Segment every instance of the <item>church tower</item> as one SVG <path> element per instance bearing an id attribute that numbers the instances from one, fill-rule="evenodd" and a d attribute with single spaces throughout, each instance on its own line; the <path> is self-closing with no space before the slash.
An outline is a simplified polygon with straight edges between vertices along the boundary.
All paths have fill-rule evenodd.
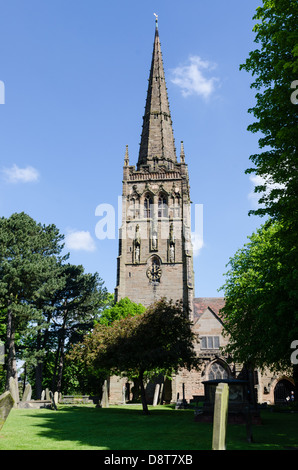
<path id="1" fill-rule="evenodd" d="M 115 291 L 116 302 L 125 297 L 147 306 L 163 297 L 175 300 L 181 300 L 192 309 L 194 290 L 194 281 L 190 218 L 190 201 L 188 169 L 186 165 L 183 142 L 181 144 L 179 162 L 177 158 L 165 78 L 157 20 L 156 17 L 155 34 L 152 58 L 138 160 L 136 167 L 130 163 L 127 145 L 124 159 L 122 203 L 122 223 L 119 233 L 119 253 L 117 261 L 117 285 Z"/>

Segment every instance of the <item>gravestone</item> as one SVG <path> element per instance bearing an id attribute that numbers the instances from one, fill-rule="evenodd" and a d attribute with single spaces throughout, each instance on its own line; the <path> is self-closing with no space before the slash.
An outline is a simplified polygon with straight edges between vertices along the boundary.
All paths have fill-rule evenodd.
<path id="1" fill-rule="evenodd" d="M 59 400 L 59 394 L 57 390 L 55 393 L 54 391 L 54 401 L 57 407 Z"/>
<path id="2" fill-rule="evenodd" d="M 155 387 L 154 397 L 153 402 L 153 406 L 157 406 L 159 400 L 160 384 L 156 384 Z"/>
<path id="3" fill-rule="evenodd" d="M 226 450 L 226 434 L 228 411 L 229 387 L 227 383 L 219 383 L 216 388 L 215 397 L 214 411 L 213 424 L 213 429 L 212 450 Z"/>
<path id="4" fill-rule="evenodd" d="M 50 393 L 49 389 L 47 387 L 45 390 L 45 400 L 49 401 L 51 400 Z"/>
<path id="5" fill-rule="evenodd" d="M 163 395 L 164 383 L 162 383 L 160 387 L 160 391 L 159 400 L 160 404 L 163 404 Z"/>
<path id="6" fill-rule="evenodd" d="M 45 400 L 45 390 L 43 390 L 41 394 L 41 399 L 42 401 Z"/>
<path id="7" fill-rule="evenodd" d="M 16 408 L 18 407 L 19 399 L 19 397 L 18 386 L 15 378 L 11 377 L 10 376 L 9 383 L 9 391 L 14 401 L 13 407 Z"/>
<path id="8" fill-rule="evenodd" d="M 32 392 L 32 388 L 30 384 L 28 383 L 25 388 L 22 399 L 23 402 L 30 401 L 31 399 Z"/>
<path id="9" fill-rule="evenodd" d="M 3 426 L 11 410 L 14 405 L 14 400 L 10 392 L 8 391 L 7 391 L 1 395 L 0 398 L 0 431 Z"/>
<path id="10" fill-rule="evenodd" d="M 102 389 L 102 394 L 101 407 L 104 408 L 108 408 L 109 406 L 108 391 L 108 387 L 107 380 L 105 380 Z"/>
<path id="11" fill-rule="evenodd" d="M 53 408 L 57 411 L 57 407 L 54 399 L 54 395 L 53 395 L 52 391 L 49 391 L 50 398 L 51 402 Z"/>

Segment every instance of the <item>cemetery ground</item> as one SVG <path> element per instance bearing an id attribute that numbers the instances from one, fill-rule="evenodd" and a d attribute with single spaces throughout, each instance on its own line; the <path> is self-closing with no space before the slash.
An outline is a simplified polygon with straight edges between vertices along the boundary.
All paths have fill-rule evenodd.
<path id="1" fill-rule="evenodd" d="M 173 406 L 165 406 L 150 407 L 150 416 L 144 416 L 140 405 L 113 406 L 103 409 L 88 405 L 59 405 L 57 411 L 48 409 L 12 409 L 0 433 L 0 450 L 162 450 L 212 450 L 212 424 L 195 422 L 193 409 L 176 410 Z M 298 448 L 298 413 L 292 412 L 274 412 L 269 409 L 261 410 L 262 424 L 253 426 L 253 443 L 246 442 L 246 425 L 227 424 L 226 450 L 289 450 Z"/>

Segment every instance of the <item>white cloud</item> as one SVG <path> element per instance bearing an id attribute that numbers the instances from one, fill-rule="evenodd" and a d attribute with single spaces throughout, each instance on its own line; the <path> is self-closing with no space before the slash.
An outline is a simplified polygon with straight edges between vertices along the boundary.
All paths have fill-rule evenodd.
<path id="1" fill-rule="evenodd" d="M 218 82 L 218 78 L 214 77 L 208 78 L 206 75 L 210 73 L 216 66 L 216 65 L 208 61 L 203 60 L 198 56 L 190 56 L 188 64 L 179 66 L 172 70 L 172 75 L 171 82 L 175 84 L 181 88 L 183 97 L 186 97 L 190 95 L 196 95 L 201 96 L 206 99 L 215 91 L 215 83 Z"/>
<path id="2" fill-rule="evenodd" d="M 94 240 L 93 240 L 89 231 L 72 231 L 66 235 L 65 240 L 65 245 L 67 249 L 74 250 L 80 250 L 92 252 L 96 250 L 96 248 Z"/>
<path id="3" fill-rule="evenodd" d="M 285 187 L 285 186 L 280 184 L 271 182 L 270 180 L 270 176 L 264 177 L 257 175 L 250 175 L 249 178 L 253 185 L 252 189 L 251 190 L 248 195 L 248 198 L 251 202 L 254 208 L 256 208 L 259 206 L 263 207 L 262 206 L 262 205 L 258 203 L 259 199 L 265 194 L 269 194 L 272 189 L 281 189 Z M 257 192 L 259 193 L 254 192 L 255 187 L 258 186 L 264 186 L 262 185 L 266 185 L 266 191 L 262 193 L 263 192 Z"/>
<path id="4" fill-rule="evenodd" d="M 18 182 L 25 183 L 37 181 L 38 181 L 39 177 L 39 171 L 34 168 L 30 166 L 28 166 L 25 168 L 20 168 L 15 164 L 10 168 L 4 168 L 2 171 L 4 175 L 5 179 L 8 183 L 20 183 Z"/>
<path id="5" fill-rule="evenodd" d="M 202 235 L 200 235 L 196 233 L 192 233 L 191 236 L 192 243 L 193 249 L 193 256 L 195 257 L 199 256 L 200 252 L 204 245 Z"/>
<path id="6" fill-rule="evenodd" d="M 249 178 L 251 182 L 253 185 L 248 195 L 248 199 L 250 200 L 253 207 L 256 208 L 258 207 L 258 201 L 261 196 L 261 194 L 260 193 L 256 193 L 254 192 L 255 186 L 259 186 L 264 184 L 266 182 L 265 181 L 261 176 L 255 175 L 250 175 Z"/>

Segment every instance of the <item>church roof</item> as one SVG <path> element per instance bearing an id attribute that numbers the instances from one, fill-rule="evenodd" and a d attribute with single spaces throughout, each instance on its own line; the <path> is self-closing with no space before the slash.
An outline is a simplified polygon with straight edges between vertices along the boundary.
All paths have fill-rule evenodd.
<path id="1" fill-rule="evenodd" d="M 193 301 L 193 313 L 194 321 L 195 323 L 208 308 L 213 311 L 216 315 L 220 317 L 221 316 L 220 311 L 224 306 L 225 304 L 225 299 L 222 297 L 205 297 L 201 298 L 195 298 Z"/>
<path id="2" fill-rule="evenodd" d="M 174 138 L 165 78 L 157 20 L 156 22 L 154 44 L 149 78 L 145 111 L 143 118 L 143 124 L 139 154 L 138 165 L 138 169 L 143 165 L 147 165 L 153 162 L 158 165 L 161 164 L 165 165 L 169 162 L 177 163 Z"/>

